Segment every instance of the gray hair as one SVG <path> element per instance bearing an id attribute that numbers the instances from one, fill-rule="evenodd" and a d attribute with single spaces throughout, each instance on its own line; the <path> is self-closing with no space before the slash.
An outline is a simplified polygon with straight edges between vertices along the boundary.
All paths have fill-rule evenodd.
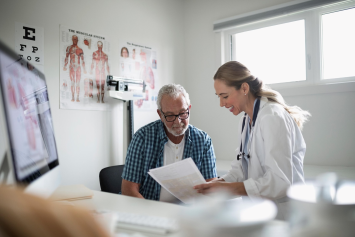
<path id="1" fill-rule="evenodd" d="M 160 111 L 161 109 L 161 102 L 163 95 L 167 95 L 171 97 L 176 98 L 181 94 L 183 95 L 188 106 L 190 105 L 190 102 L 189 95 L 186 91 L 181 85 L 177 84 L 166 84 L 168 85 L 164 85 L 159 91 L 157 101 L 157 106 Z"/>

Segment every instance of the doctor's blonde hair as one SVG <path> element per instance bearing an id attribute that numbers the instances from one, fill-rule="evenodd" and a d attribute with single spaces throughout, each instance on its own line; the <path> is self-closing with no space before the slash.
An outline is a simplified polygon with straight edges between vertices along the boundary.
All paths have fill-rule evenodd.
<path id="1" fill-rule="evenodd" d="M 239 62 L 235 61 L 231 61 L 222 65 L 217 71 L 214 76 L 214 80 L 220 80 L 224 82 L 228 86 L 236 88 L 238 91 L 243 83 L 248 83 L 250 88 L 250 92 L 253 96 L 258 97 L 266 97 L 270 101 L 275 102 L 283 106 L 286 111 L 290 114 L 297 124 L 300 129 L 302 129 L 304 124 L 308 119 L 308 117 L 312 115 L 307 111 L 302 110 L 299 106 L 289 106 L 285 103 L 284 99 L 280 93 L 267 87 L 262 81 L 251 74 L 247 67 Z"/>

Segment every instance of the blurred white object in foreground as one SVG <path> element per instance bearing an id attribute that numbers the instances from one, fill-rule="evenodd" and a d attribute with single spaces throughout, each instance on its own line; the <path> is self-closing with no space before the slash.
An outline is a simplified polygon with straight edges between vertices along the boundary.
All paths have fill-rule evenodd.
<path id="1" fill-rule="evenodd" d="M 274 219 L 277 213 L 276 205 L 271 201 L 262 199 L 252 200 L 246 200 L 234 199 L 226 200 L 226 196 L 218 196 L 220 197 L 213 196 L 213 198 L 207 197 L 201 199 L 199 203 L 190 207 L 182 213 L 180 215 L 180 224 L 183 235 L 181 236 L 192 237 L 199 236 L 210 237 L 214 236 L 223 237 L 234 237 L 241 236 L 245 237 L 252 236 L 261 236 L 264 227 L 269 221 Z"/>
<path id="2" fill-rule="evenodd" d="M 300 184 L 292 185 L 287 194 L 290 199 L 290 211 L 291 215 L 289 220 L 291 229 L 292 236 L 314 237 L 317 236 L 328 237 L 332 236 L 343 237 L 355 236 L 355 181 L 338 180 L 335 173 L 326 173 L 317 177 L 315 181 L 311 182 L 307 182 L 304 185 Z"/>

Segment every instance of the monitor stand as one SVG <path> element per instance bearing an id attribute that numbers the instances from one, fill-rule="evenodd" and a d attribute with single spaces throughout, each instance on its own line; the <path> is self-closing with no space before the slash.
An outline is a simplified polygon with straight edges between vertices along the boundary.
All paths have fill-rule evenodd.
<path id="1" fill-rule="evenodd" d="M 60 170 L 59 166 L 56 167 L 25 187 L 24 192 L 27 193 L 38 196 L 42 198 L 48 198 L 56 189 L 60 184 Z M 5 152 L 0 161 L 0 184 L 11 185 L 9 186 L 16 185 L 13 171 L 10 167 L 7 152 Z"/>
<path id="2" fill-rule="evenodd" d="M 7 152 L 5 152 L 1 160 L 0 161 L 0 183 L 9 184 L 13 183 L 13 178 L 10 174 L 10 166 L 9 164 Z"/>
<path id="3" fill-rule="evenodd" d="M 133 137 L 134 133 L 134 109 L 133 100 L 129 100 L 128 108 L 129 112 L 129 120 L 128 125 L 130 132 L 129 130 L 128 139 L 128 146 L 131 141 Z"/>
<path id="4" fill-rule="evenodd" d="M 61 174 L 59 165 L 52 169 L 48 172 L 44 174 L 33 182 L 32 182 L 28 185 L 26 187 L 24 191 L 27 193 L 38 196 L 45 199 L 50 197 L 56 189 L 60 186 L 61 182 Z"/>

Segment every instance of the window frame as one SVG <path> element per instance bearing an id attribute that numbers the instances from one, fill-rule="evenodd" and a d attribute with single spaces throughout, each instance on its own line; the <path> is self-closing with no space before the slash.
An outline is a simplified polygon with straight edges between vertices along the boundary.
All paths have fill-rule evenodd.
<path id="1" fill-rule="evenodd" d="M 299 20 L 304 20 L 305 26 L 305 43 L 306 81 L 289 82 L 269 84 L 268 85 L 274 89 L 286 89 L 294 88 L 317 87 L 323 86 L 320 90 L 324 94 L 324 87 L 327 86 L 327 92 L 338 91 L 355 91 L 355 76 L 330 79 L 322 79 L 323 75 L 322 34 L 322 15 L 349 9 L 355 8 L 355 2 L 347 2 L 345 3 L 340 3 L 329 6 L 325 6 L 314 9 L 301 12 L 297 12 L 278 17 L 233 27 L 219 32 L 220 42 L 217 44 L 222 47 L 220 53 L 221 57 L 219 61 L 221 64 L 235 59 L 235 52 L 233 52 L 233 35 L 239 33 L 276 25 L 287 23 Z M 343 84 L 332 90 L 329 85 L 334 85 L 337 84 Z M 347 89 L 345 84 L 349 84 Z"/>
<path id="2" fill-rule="evenodd" d="M 351 77 L 344 77 L 329 79 L 322 79 L 323 77 L 323 62 L 322 47 L 323 49 L 322 40 L 322 23 L 321 21 L 322 15 L 346 10 L 354 8 L 355 10 L 355 2 L 348 2 L 350 3 L 345 3 L 341 4 L 331 7 L 327 7 L 321 8 L 316 10 L 317 18 L 319 26 L 319 36 L 318 34 L 319 42 L 319 64 L 320 62 L 319 69 L 319 74 L 317 78 L 319 80 L 318 83 L 321 84 L 328 84 L 339 83 L 354 82 L 355 80 L 355 75 Z"/>

